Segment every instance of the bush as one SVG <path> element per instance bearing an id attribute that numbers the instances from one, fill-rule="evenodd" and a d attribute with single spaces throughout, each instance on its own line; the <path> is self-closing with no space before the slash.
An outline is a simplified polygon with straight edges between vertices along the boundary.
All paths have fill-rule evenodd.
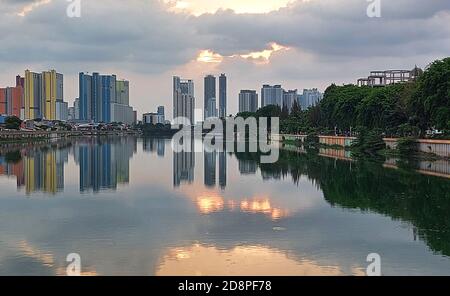
<path id="1" fill-rule="evenodd" d="M 366 129 L 360 129 L 358 137 L 352 146 L 352 149 L 356 154 L 374 156 L 378 156 L 380 151 L 386 149 L 386 145 L 383 139 L 382 134 L 379 130 L 376 129 L 368 132 Z"/>
<path id="2" fill-rule="evenodd" d="M 309 133 L 306 138 L 305 140 L 305 144 L 308 146 L 316 147 L 319 143 L 319 138 L 317 134 L 318 133 Z"/>
<path id="3" fill-rule="evenodd" d="M 22 123 L 22 120 L 15 116 L 9 116 L 11 117 L 7 117 L 5 121 L 5 125 L 6 129 L 10 129 L 19 130 Z"/>
<path id="4" fill-rule="evenodd" d="M 410 155 L 414 154 L 418 152 L 418 145 L 417 140 L 411 137 L 406 137 L 404 138 L 399 139 L 397 146 L 397 151 L 398 151 L 403 155 Z"/>

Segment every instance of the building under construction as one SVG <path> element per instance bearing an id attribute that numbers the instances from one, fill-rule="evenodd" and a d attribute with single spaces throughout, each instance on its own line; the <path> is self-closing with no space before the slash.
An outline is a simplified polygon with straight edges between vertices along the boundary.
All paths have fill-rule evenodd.
<path id="1" fill-rule="evenodd" d="M 357 84 L 359 86 L 382 87 L 392 84 L 398 83 L 402 83 L 414 81 L 424 72 L 416 66 L 413 70 L 396 70 L 374 71 L 370 72 L 370 76 L 368 78 L 364 78 L 358 79 Z"/>

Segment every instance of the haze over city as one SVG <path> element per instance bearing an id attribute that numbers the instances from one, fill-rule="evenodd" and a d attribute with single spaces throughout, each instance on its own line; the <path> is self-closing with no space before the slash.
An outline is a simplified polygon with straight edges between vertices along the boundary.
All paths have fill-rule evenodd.
<path id="1" fill-rule="evenodd" d="M 172 107 L 172 75 L 195 80 L 197 106 L 203 109 L 203 76 L 210 74 L 226 73 L 228 78 L 228 113 L 236 113 L 238 109 L 238 94 L 241 89 L 260 90 L 263 84 L 282 84 L 285 89 L 319 88 L 322 92 L 330 84 L 354 83 L 371 70 L 390 69 L 410 69 L 415 65 L 424 68 L 429 62 L 446 56 L 450 50 L 450 3 L 445 0 L 422 1 L 414 0 L 382 1 L 382 18 L 369 18 L 366 13 L 368 2 L 363 0 L 259 1 L 215 1 L 211 0 L 151 1 L 130 0 L 126 1 L 81 1 L 81 18 L 69 18 L 66 14 L 68 2 L 61 0 L 0 0 L 0 27 L 3 33 L 0 54 L 0 85 L 14 85 L 15 76 L 29 69 L 37 72 L 52 69 L 64 74 L 64 99 L 71 105 L 78 94 L 78 72 L 115 73 L 118 79 L 130 80 L 130 103 L 140 114 L 154 110 L 159 105 L 166 105 L 170 118 Z"/>

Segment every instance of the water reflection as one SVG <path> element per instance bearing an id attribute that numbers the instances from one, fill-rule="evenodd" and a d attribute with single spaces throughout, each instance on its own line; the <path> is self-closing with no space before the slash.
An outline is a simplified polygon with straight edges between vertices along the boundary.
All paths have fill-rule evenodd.
<path id="1" fill-rule="evenodd" d="M 194 180 L 195 160 L 194 146 L 194 142 L 191 142 L 191 150 L 189 151 L 177 152 L 173 151 L 173 183 L 174 187 L 179 187 L 183 183 L 192 184 Z"/>
<path id="2" fill-rule="evenodd" d="M 163 157 L 165 156 L 165 151 L 166 139 L 162 138 L 146 138 L 144 139 L 143 140 L 143 151 L 152 153 L 156 152 L 158 156 Z"/>
<path id="3" fill-rule="evenodd" d="M 36 192 L 42 192 L 53 195 L 64 190 L 64 165 L 68 160 L 69 153 L 68 148 L 63 145 L 53 145 L 48 147 L 32 148 L 23 151 L 13 150 L 8 150 L 0 155 L 0 175 L 12 176 L 16 177 L 18 189 L 24 188 L 27 195 Z"/>
<path id="4" fill-rule="evenodd" d="M 78 145 L 78 159 L 80 170 L 80 191 L 85 192 L 90 191 L 97 192 L 108 189 L 116 189 L 118 184 L 128 184 L 130 171 L 129 166 L 129 161 L 136 150 L 136 138 L 121 138 L 120 142 L 113 142 L 110 140 L 105 141 L 102 139 L 94 139 L 90 142 L 81 143 Z"/>
<path id="5" fill-rule="evenodd" d="M 170 276 L 188 276 L 192 275 L 201 276 L 228 276 L 232 275 L 255 276 L 261 276 L 273 274 L 281 276 L 297 275 L 302 276 L 318 275 L 329 276 L 335 276 L 344 275 L 343 271 L 337 266 L 321 266 L 317 262 L 295 258 L 291 258 L 283 252 L 278 250 L 262 246 L 238 246 L 229 250 L 221 250 L 213 246 L 208 246 L 196 244 L 186 247 L 169 249 L 164 255 L 161 263 L 155 275 Z M 364 271 L 360 268 L 356 267 L 352 269 L 352 275 L 364 275 Z"/>
<path id="6" fill-rule="evenodd" d="M 383 256 L 383 274 L 450 274 L 450 223 L 448 217 L 450 209 L 450 182 L 447 177 L 448 161 L 414 163 L 392 160 L 381 163 L 353 161 L 342 151 L 321 150 L 315 153 L 307 153 L 303 149 L 282 150 L 277 164 L 262 164 L 257 153 L 231 153 L 209 149 L 200 153 L 171 151 L 169 139 L 139 139 L 131 138 L 84 138 L 47 143 L 0 145 L 0 152 L 0 274 L 64 274 L 66 254 L 76 252 L 82 255 L 85 275 L 154 275 L 198 274 L 207 275 L 233 274 L 244 275 L 274 274 L 279 275 L 360 275 L 365 270 L 367 253 L 378 252 Z"/>
<path id="7" fill-rule="evenodd" d="M 252 175 L 256 174 L 257 170 L 257 162 L 253 160 L 251 160 L 239 159 L 239 170 L 240 174 L 245 175 Z"/>
<path id="8" fill-rule="evenodd" d="M 17 189 L 25 188 L 25 192 L 29 195 L 35 192 L 41 192 L 54 195 L 64 191 L 65 173 L 65 166 L 69 159 L 69 154 L 73 154 L 75 162 L 79 167 L 80 192 L 92 191 L 96 192 L 109 189 L 115 190 L 118 184 L 129 184 L 129 162 L 136 150 L 136 138 L 119 138 L 113 139 L 99 138 L 97 139 L 85 139 L 74 141 L 61 141 L 49 144 L 40 143 L 35 146 L 24 144 L 10 145 L 2 148 L 0 152 L 0 175 L 17 177 Z"/>

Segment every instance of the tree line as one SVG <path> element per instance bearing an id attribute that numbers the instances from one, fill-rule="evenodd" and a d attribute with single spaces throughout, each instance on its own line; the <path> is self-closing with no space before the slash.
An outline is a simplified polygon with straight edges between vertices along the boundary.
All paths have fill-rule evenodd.
<path id="1" fill-rule="evenodd" d="M 260 109 L 255 113 L 244 112 L 237 115 L 245 117 L 253 116 L 258 117 L 280 117 L 281 121 L 280 130 L 285 133 L 324 134 L 347 134 L 353 131 L 363 130 L 375 130 L 386 136 L 401 137 L 425 137 L 428 130 L 439 130 L 440 136 L 450 137 L 450 57 L 431 63 L 424 72 L 420 72 L 417 79 L 409 82 L 389 85 L 382 87 L 376 87 L 348 85 L 338 86 L 333 84 L 326 89 L 323 100 L 317 105 L 306 110 L 301 110 L 296 101 L 290 113 L 286 107 L 281 108 L 277 106 L 267 106 Z"/>

